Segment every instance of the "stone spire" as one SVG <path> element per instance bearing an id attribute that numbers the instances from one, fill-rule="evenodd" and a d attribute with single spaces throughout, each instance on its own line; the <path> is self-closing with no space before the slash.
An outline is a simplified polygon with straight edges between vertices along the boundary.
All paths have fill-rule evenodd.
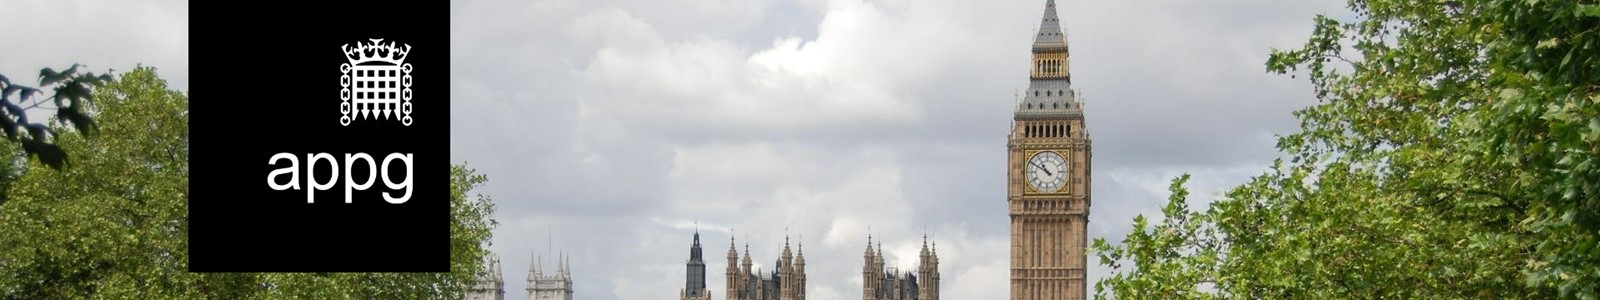
<path id="1" fill-rule="evenodd" d="M 750 270 L 753 263 L 751 257 L 748 240 L 743 254 L 743 258 L 741 263 L 742 267 L 741 269 L 746 271 Z"/>
<path id="2" fill-rule="evenodd" d="M 922 256 L 926 256 L 930 253 L 927 234 L 925 233 L 923 236 L 923 242 L 921 250 L 921 254 Z"/>
<path id="3" fill-rule="evenodd" d="M 797 243 L 797 264 L 801 266 L 805 264 L 803 249 L 803 235 L 802 240 Z"/>
<path id="4" fill-rule="evenodd" d="M 533 259 L 529 269 L 529 275 L 526 281 L 531 283 L 541 276 L 542 276 L 541 263 L 541 257 L 536 253 L 534 253 L 531 255 Z"/>
<path id="5" fill-rule="evenodd" d="M 793 258 L 790 246 L 790 240 L 788 236 L 785 236 L 785 242 L 782 257 L 785 262 L 786 262 Z"/>
<path id="6" fill-rule="evenodd" d="M 873 254 L 873 243 L 871 234 L 869 233 L 867 236 L 868 241 L 867 242 L 867 246 L 865 250 L 865 255 L 869 257 Z"/>

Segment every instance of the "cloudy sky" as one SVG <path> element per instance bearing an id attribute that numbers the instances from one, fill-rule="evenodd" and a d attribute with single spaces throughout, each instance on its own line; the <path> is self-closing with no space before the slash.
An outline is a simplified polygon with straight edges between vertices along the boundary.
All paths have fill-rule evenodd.
<path id="1" fill-rule="evenodd" d="M 1044 0 L 452 0 L 452 160 L 467 163 L 491 178 L 479 192 L 492 196 L 499 207 L 493 249 L 503 257 L 508 299 L 523 299 L 527 267 L 533 255 L 570 254 L 580 299 L 674 299 L 682 287 L 690 237 L 697 226 L 705 239 L 710 289 L 721 300 L 723 259 L 730 235 L 749 245 L 758 265 L 771 266 L 786 238 L 805 245 L 813 300 L 859 298 L 861 257 L 869 230 L 885 246 L 890 265 L 911 268 L 925 232 L 938 244 L 947 299 L 990 299 L 1006 290 L 1008 220 L 1004 204 L 1004 138 L 1017 92 L 1026 87 L 1029 46 L 1044 7 Z M 1305 41 L 1316 13 L 1342 13 L 1343 1 L 1060 1 L 1060 15 L 1073 51 L 1073 79 L 1087 100 L 1086 115 L 1095 144 L 1094 199 L 1090 228 L 1091 237 L 1121 240 L 1133 215 L 1157 213 L 1170 178 L 1185 172 L 1194 174 L 1195 200 L 1203 200 L 1264 170 L 1275 156 L 1272 135 L 1293 132 L 1297 123 L 1288 112 L 1313 102 L 1307 82 L 1264 72 L 1268 49 L 1294 47 Z M 0 75 L 34 83 L 39 68 L 85 63 L 95 72 L 151 64 L 179 90 L 188 87 L 188 9 L 186 1 L 23 1 L 6 1 L 5 43 L 0 43 Z M 1090 270 L 1091 281 L 1107 273 L 1097 265 Z"/>
<path id="2" fill-rule="evenodd" d="M 869 230 L 885 247 L 890 264 L 911 269 L 925 232 L 937 242 L 942 261 L 943 293 L 950 299 L 988 299 L 1007 290 L 1008 220 L 1004 203 L 1004 140 L 1017 91 L 1026 88 L 1030 44 L 1044 10 L 1045 0 L 482 0 L 452 2 L 452 156 L 491 177 L 481 192 L 493 196 L 498 207 L 493 249 L 502 255 L 509 298 L 521 298 L 531 255 L 570 254 L 578 299 L 674 299 L 684 284 L 684 265 L 695 223 L 705 239 L 710 287 L 717 300 L 722 298 L 724 258 L 731 235 L 750 245 L 758 265 L 771 266 L 787 237 L 805 246 L 812 299 L 859 299 L 861 258 Z M 1275 156 L 1273 135 L 1292 132 L 1298 124 L 1289 112 L 1314 102 L 1307 81 L 1265 73 L 1265 60 L 1271 47 L 1290 48 L 1304 43 L 1316 13 L 1342 13 L 1341 1 L 1067 1 L 1058 4 L 1072 50 L 1075 85 L 1082 90 L 1096 156 L 1090 234 L 1119 242 L 1134 215 L 1158 213 L 1170 178 L 1192 172 L 1196 200 L 1202 200 L 1265 170 Z M 1105 275 L 1105 268 L 1090 268 L 1091 280 Z"/>
<path id="3" fill-rule="evenodd" d="M 0 38 L 6 42 L 0 43 L 0 73 L 19 84 L 37 87 L 39 70 L 47 67 L 62 71 L 75 63 L 83 64 L 87 71 L 103 73 L 109 70 L 128 71 L 140 64 L 151 66 L 176 89 L 188 90 L 189 6 L 185 0 L 102 1 L 86 0 L 21 0 L 3 2 L 5 13 L 0 19 Z"/>

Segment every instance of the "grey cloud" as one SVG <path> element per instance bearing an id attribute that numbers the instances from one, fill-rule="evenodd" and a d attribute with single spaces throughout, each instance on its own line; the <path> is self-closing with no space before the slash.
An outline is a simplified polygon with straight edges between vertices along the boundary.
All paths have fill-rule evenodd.
<path id="1" fill-rule="evenodd" d="M 21 84 L 36 85 L 40 68 L 64 69 L 75 63 L 83 63 L 87 71 L 102 73 L 108 70 L 127 71 L 140 64 L 155 67 L 173 89 L 188 89 L 188 5 L 186 1 L 110 1 L 61 0 L 57 1 L 15 1 L 6 3 L 5 17 L 0 19 L 0 28 L 7 28 L 3 36 L 7 42 L 0 44 L 0 73 Z"/>

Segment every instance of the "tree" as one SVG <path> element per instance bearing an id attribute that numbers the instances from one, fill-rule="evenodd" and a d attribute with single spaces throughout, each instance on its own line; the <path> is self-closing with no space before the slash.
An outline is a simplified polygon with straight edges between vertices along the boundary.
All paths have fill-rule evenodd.
<path id="1" fill-rule="evenodd" d="M 36 168 L 45 163 L 37 159 L 0 162 L 24 164 L 20 173 L 6 192 L 13 198 L 0 213 L 0 299 L 82 299 L 86 298 L 189 299 L 255 299 L 260 298 L 379 299 L 450 298 L 459 296 L 482 267 L 493 220 L 489 218 L 494 208 L 488 196 L 468 194 L 487 179 L 462 165 L 452 167 L 452 224 L 451 273 L 191 273 L 187 271 L 188 144 L 188 96 L 168 89 L 152 68 L 140 67 L 109 82 L 94 94 L 99 109 L 91 114 L 114 116 L 97 124 L 103 135 L 91 140 L 75 134 L 62 134 L 56 138 L 63 150 L 79 154 L 70 169 Z M 18 144 L 0 144 L 0 154 L 21 153 Z"/>
<path id="2" fill-rule="evenodd" d="M 1203 212 L 1186 209 L 1180 180 L 1175 182 L 1165 219 L 1153 226 L 1136 219 L 1135 229 L 1120 246 L 1096 239 L 1095 252 L 1119 273 L 1098 282 L 1099 296 L 1159 297 L 1193 295 L 1222 298 L 1600 298 L 1600 5 L 1589 1 L 1434 1 L 1350 0 L 1356 19 L 1344 21 L 1318 15 L 1310 40 L 1299 50 L 1275 50 L 1267 62 L 1267 70 L 1281 74 L 1306 71 L 1320 103 L 1296 112 L 1302 131 L 1280 137 L 1277 147 L 1286 154 L 1271 170 L 1233 189 Z"/>

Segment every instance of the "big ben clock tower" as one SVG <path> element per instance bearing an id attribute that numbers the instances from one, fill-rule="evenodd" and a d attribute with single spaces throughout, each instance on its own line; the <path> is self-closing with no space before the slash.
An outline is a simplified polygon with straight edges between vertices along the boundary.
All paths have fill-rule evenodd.
<path id="1" fill-rule="evenodd" d="M 1029 89 L 1016 108 L 1007 146 L 1008 204 L 1011 223 L 1011 239 L 1010 300 L 1086 299 L 1086 226 L 1090 204 L 1091 141 L 1086 131 L 1081 102 L 1071 84 L 1069 48 L 1057 17 L 1055 0 L 1047 0 L 1041 26 L 1033 42 Z"/>

